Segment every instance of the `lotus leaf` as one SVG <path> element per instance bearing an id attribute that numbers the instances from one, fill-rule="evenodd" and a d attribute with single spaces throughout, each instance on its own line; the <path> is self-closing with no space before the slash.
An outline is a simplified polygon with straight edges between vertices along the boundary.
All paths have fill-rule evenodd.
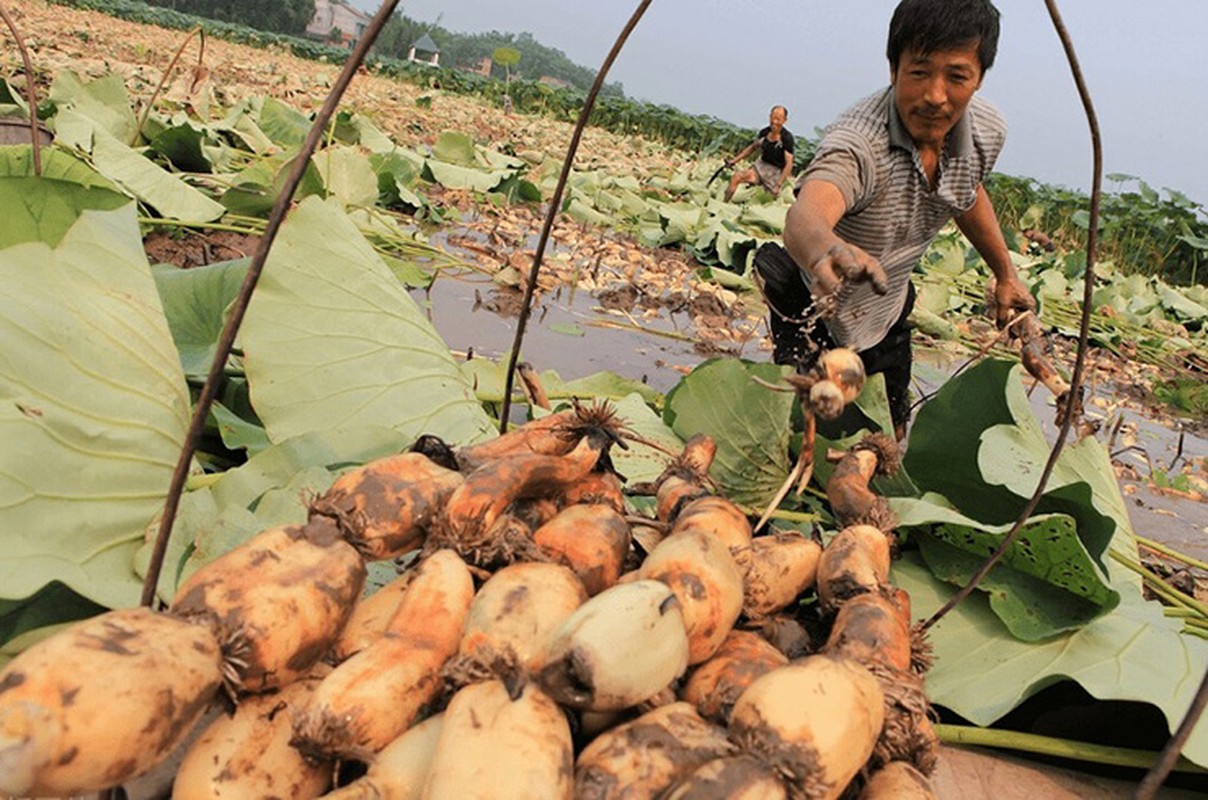
<path id="1" fill-rule="evenodd" d="M 307 198 L 287 219 L 273 248 L 243 326 L 242 337 L 253 402 L 273 442 L 280 442 L 300 434 L 342 428 L 386 426 L 413 437 L 430 432 L 453 442 L 465 442 L 487 433 L 490 423 L 440 337 L 398 281 L 343 212 L 315 198 Z"/>

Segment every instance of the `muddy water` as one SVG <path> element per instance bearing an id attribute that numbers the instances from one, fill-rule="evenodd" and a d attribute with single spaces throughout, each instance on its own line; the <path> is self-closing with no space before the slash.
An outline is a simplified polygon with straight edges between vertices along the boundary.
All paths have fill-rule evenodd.
<path id="1" fill-rule="evenodd" d="M 522 357 L 540 371 L 553 368 L 564 380 L 572 380 L 605 370 L 649 384 L 652 388 L 664 393 L 676 384 L 683 374 L 702 360 L 690 342 L 675 338 L 692 334 L 693 326 L 687 314 L 662 313 L 659 318 L 640 321 L 643 327 L 665 335 L 604 326 L 633 324 L 623 316 L 611 315 L 600 310 L 597 301 L 587 292 L 564 289 L 536 302 L 522 343 Z M 519 291 L 503 290 L 489 278 L 473 272 L 463 275 L 438 279 L 428 292 L 412 291 L 450 348 L 460 354 L 471 353 L 497 360 L 506 359 L 515 338 Z"/>
<path id="2" fill-rule="evenodd" d="M 642 327 L 665 334 L 601 327 L 601 323 L 631 324 L 627 319 L 603 312 L 590 293 L 565 290 L 539 300 L 525 335 L 523 357 L 539 370 L 552 369 L 568 381 L 604 370 L 640 380 L 665 394 L 683 375 L 706 357 L 689 342 L 672 337 L 692 335 L 694 329 L 687 314 L 664 312 L 655 318 L 641 320 Z M 1109 387 L 1099 386 L 1087 403 L 1088 416 L 1103 418 L 1102 406 L 1112 407 L 1111 418 L 1104 420 L 1105 427 L 1122 415 L 1125 429 L 1136 433 L 1127 440 L 1119 436 L 1112 442 L 1113 456 L 1135 469 L 1139 479 L 1126 477 L 1120 480 L 1135 532 L 1192 556 L 1208 561 L 1208 503 L 1156 493 L 1147 487 L 1148 477 L 1160 469 L 1174 475 L 1191 463 L 1208 458 L 1208 438 L 1188 433 L 1180 437 L 1177 420 L 1156 417 L 1134 405 L 1117 405 Z M 430 290 L 412 292 L 452 350 L 502 360 L 509 351 L 515 336 L 517 293 L 501 289 L 489 278 L 475 273 L 438 279 Z M 919 349 L 916 359 L 915 392 L 932 392 L 967 359 Z M 1034 411 L 1052 442 L 1057 436 L 1051 399 L 1041 386 L 1030 395 Z M 769 359 L 768 351 L 749 346 L 743 357 L 759 360 Z M 1108 431 L 1097 434 L 1108 442 Z"/>

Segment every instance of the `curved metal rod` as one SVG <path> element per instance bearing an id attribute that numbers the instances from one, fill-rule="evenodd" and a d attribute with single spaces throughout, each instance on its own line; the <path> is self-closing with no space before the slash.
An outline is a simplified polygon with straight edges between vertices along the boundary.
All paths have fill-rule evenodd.
<path id="1" fill-rule="evenodd" d="M 1083 304 L 1077 352 L 1074 370 L 1071 380 L 1070 397 L 1076 397 L 1081 393 L 1089 333 L 1089 321 L 1094 285 L 1094 268 L 1097 243 L 1101 193 L 1102 149 L 1099 125 L 1087 87 L 1070 37 L 1056 6 L 1056 0 L 1044 0 L 1068 60 L 1087 118 L 1091 134 L 1093 155 L 1093 171 Z M 1018 537 L 1027 519 L 1032 515 L 1042 496 L 1067 438 L 1075 415 L 1067 413 L 1061 424 L 1056 441 L 1040 477 L 1038 486 L 1011 529 L 997 548 L 979 568 L 968 583 L 962 588 L 941 608 L 922 624 L 922 630 L 928 630 L 967 597 L 997 564 Z"/>
<path id="2" fill-rule="evenodd" d="M 621 32 L 599 70 L 586 98 L 576 124 L 558 182 L 550 202 L 528 278 L 506 373 L 500 424 L 500 433 L 506 433 L 516 368 L 536 286 L 537 278 L 554 221 L 560 209 L 561 200 L 582 135 L 600 89 L 608 72 L 630 34 L 653 0 L 642 0 Z"/>
<path id="3" fill-rule="evenodd" d="M 223 380 L 224 368 L 269 251 L 315 150 L 344 93 L 380 32 L 398 4 L 398 0 L 385 0 L 349 57 L 317 116 L 293 162 L 292 169 L 275 203 L 246 275 L 217 343 L 216 352 L 204 385 L 200 393 L 178 462 L 173 475 L 158 533 L 154 544 L 142 593 L 141 605 L 152 606 L 171 531 L 191 461 L 213 401 Z"/>
<path id="4" fill-rule="evenodd" d="M 23 39 L 4 5 L 0 2 L 0 16 L 6 24 L 13 36 L 21 54 L 26 75 L 27 91 L 27 102 L 29 106 L 29 123 L 35 176 L 41 176 L 42 170 L 37 112 L 37 102 L 32 63 Z"/>
<path id="5" fill-rule="evenodd" d="M 162 75 L 159 83 L 149 99 L 138 122 L 137 126 L 128 145 L 133 147 L 137 142 L 147 121 L 150 111 L 174 69 L 188 43 L 195 35 L 199 35 L 200 41 L 197 62 L 198 67 L 202 66 L 204 57 L 205 43 L 205 32 L 201 26 L 197 26 L 190 31 L 182 41 L 165 71 Z"/>

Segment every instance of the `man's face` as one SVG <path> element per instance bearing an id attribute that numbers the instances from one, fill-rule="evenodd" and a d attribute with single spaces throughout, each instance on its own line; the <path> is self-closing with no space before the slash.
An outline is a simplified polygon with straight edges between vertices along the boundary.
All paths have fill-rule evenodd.
<path id="1" fill-rule="evenodd" d="M 769 121 L 770 127 L 775 131 L 779 131 L 783 126 L 786 120 L 786 114 L 784 108 L 776 107 L 770 111 Z"/>
<path id="2" fill-rule="evenodd" d="M 962 115 L 981 83 L 982 73 L 977 53 L 978 42 L 974 41 L 961 48 L 923 54 L 916 51 L 907 51 L 902 54 L 896 71 L 891 72 L 891 82 L 895 89 L 895 102 L 900 118 L 917 145 L 940 145 Z"/>

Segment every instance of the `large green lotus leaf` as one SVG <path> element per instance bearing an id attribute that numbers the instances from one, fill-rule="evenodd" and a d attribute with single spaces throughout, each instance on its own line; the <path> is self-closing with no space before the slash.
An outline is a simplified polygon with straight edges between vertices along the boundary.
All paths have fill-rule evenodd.
<path id="1" fill-rule="evenodd" d="M 355 113 L 348 122 L 357 132 L 356 142 L 373 153 L 389 153 L 397 149 L 397 144 L 384 132 L 365 116 Z"/>
<path id="2" fill-rule="evenodd" d="M 142 540 L 144 526 L 161 508 L 184 438 L 190 403 L 177 355 L 143 251 L 132 203 L 112 212 L 85 211 L 55 249 L 41 242 L 18 245 L 0 252 L 0 275 L 7 289 L 0 301 L 0 337 L 5 343 L 0 361 L 0 424 L 4 446 L 0 451 L 0 596 L 24 599 L 55 579 L 97 603 L 113 608 L 137 603 L 140 587 L 130 560 Z"/>
<path id="3" fill-rule="evenodd" d="M 648 444 L 631 441 L 628 450 L 614 447 L 611 452 L 612 461 L 618 472 L 624 475 L 627 483 L 653 481 L 661 474 L 671 459 L 683 449 L 683 442 L 648 405 L 641 395 L 634 393 L 617 401 L 615 405 L 618 418 L 623 422 L 626 429 L 636 434 L 646 441 L 661 445 L 661 450 Z"/>
<path id="4" fill-rule="evenodd" d="M 476 438 L 491 429 L 488 419 L 443 341 L 409 295 L 342 210 L 312 197 L 302 202 L 285 222 L 272 250 L 242 328 L 245 364 L 255 407 L 272 441 L 279 442 L 302 434 L 339 428 L 390 427 L 413 437 L 430 432 L 456 444 Z"/>
<path id="5" fill-rule="evenodd" d="M 748 205 L 744 206 L 738 220 L 744 224 L 758 226 L 772 233 L 779 234 L 783 233 L 785 220 L 789 206 L 781 204 L 770 204 L 766 205 Z"/>
<path id="6" fill-rule="evenodd" d="M 445 131 L 439 135 L 433 147 L 433 156 L 443 163 L 475 168 L 487 166 L 485 159 L 479 156 L 473 141 L 470 136 L 464 133 L 451 131 Z"/>
<path id="7" fill-rule="evenodd" d="M 555 399 L 576 397 L 581 398 L 605 398 L 618 400 L 633 394 L 639 395 L 646 403 L 662 404 L 662 395 L 639 380 L 624 377 L 609 371 L 602 371 L 580 378 L 564 382 L 557 374 L 551 372 L 541 373 L 548 396 Z"/>
<path id="8" fill-rule="evenodd" d="M 204 131 L 193 123 L 187 121 L 167 127 L 154 136 L 150 143 L 153 150 L 165 158 L 177 169 L 187 172 L 208 173 L 213 171 L 213 165 L 203 147 L 206 135 Z"/>
<path id="9" fill-rule="evenodd" d="M 275 150 L 276 146 L 255 121 L 254 114 L 251 101 L 246 101 L 242 104 L 233 107 L 223 120 L 211 126 L 215 132 L 228 134 L 233 138 L 244 144 L 249 151 L 259 154 Z"/>
<path id="10" fill-rule="evenodd" d="M 1011 464 L 1000 451 L 983 452 L 985 432 L 996 426 L 1036 426 L 1036 421 L 1026 409 L 1026 396 L 1018 379 L 1018 363 L 996 359 L 985 359 L 944 384 L 936 395 L 920 409 L 912 426 L 903 463 L 916 484 L 923 490 L 934 492 L 947 498 L 964 514 L 984 522 L 1001 524 L 1013 522 L 1036 486 L 1038 473 L 1011 477 L 1015 483 L 1031 480 L 1031 485 L 1022 493 L 986 479 L 981 471 L 984 463 L 994 470 L 998 459 Z M 1017 420 L 1015 414 L 1017 407 L 1008 394 L 1023 396 L 1023 419 Z M 1043 463 L 1049 448 L 1045 447 L 1041 457 Z M 995 471 L 1005 478 L 1006 468 Z"/>
<path id="11" fill-rule="evenodd" d="M 767 363 L 753 363 L 725 358 L 706 361 L 682 379 L 666 398 L 664 418 L 671 429 L 684 441 L 698 433 L 708 434 L 717 441 L 718 450 L 710 473 L 725 495 L 737 503 L 758 507 L 766 505 L 788 477 L 791 466 L 789 448 L 791 429 L 790 419 L 796 395 L 771 390 L 755 382 L 755 377 L 774 385 L 790 368 Z"/>
<path id="12" fill-rule="evenodd" d="M 133 203 L 126 195 L 99 188 L 89 188 L 73 182 L 35 177 L 0 177 L 0 208 L 4 208 L 4 222 L 0 227 L 0 248 L 28 242 L 41 242 L 55 247 L 83 212 L 88 209 L 113 210 Z"/>
<path id="13" fill-rule="evenodd" d="M 186 377 L 203 379 L 208 375 L 217 346 L 217 341 L 225 323 L 227 308 L 235 298 L 247 273 L 250 259 L 244 258 L 188 269 L 181 269 L 171 265 L 156 265 L 152 270 L 172 335 L 178 349 Z"/>
<path id="14" fill-rule="evenodd" d="M 21 243 L 39 241 L 55 247 L 85 209 L 113 210 L 131 202 L 129 198 L 117 191 L 116 187 L 80 160 L 59 149 L 45 147 L 42 151 L 42 177 L 35 176 L 31 148 L 27 146 L 2 146 L 0 150 L 0 207 L 5 209 L 4 225 L 0 225 L 0 249 Z"/>
<path id="15" fill-rule="evenodd" d="M 315 155 L 313 161 L 322 179 L 327 192 L 338 199 L 344 206 L 372 206 L 377 202 L 379 189 L 378 178 L 367 156 L 354 148 L 346 146 L 335 146 L 323 150 Z"/>
<path id="16" fill-rule="evenodd" d="M 48 584 L 30 598 L 14 601 L 0 600 L 0 644 L 7 643 L 28 632 L 49 626 L 91 617 L 103 612 L 104 608 L 74 592 L 63 584 L 56 581 Z M 5 660 L 0 657 L 0 668 Z"/>
<path id="17" fill-rule="evenodd" d="M 929 639 L 934 649 L 935 664 L 927 676 L 927 692 L 932 701 L 979 725 L 989 725 L 1043 688 L 1063 680 L 1074 680 L 1097 699 L 1142 701 L 1160 708 L 1173 731 L 1183 718 L 1208 666 L 1208 641 L 1179 633 L 1182 621 L 1164 617 L 1161 604 L 1143 600 L 1137 589 L 1115 581 L 1121 592 L 1120 606 L 1083 627 L 1034 644 L 1015 639 L 995 616 L 984 596 L 973 594 L 930 629 Z M 951 597 L 954 588 L 934 578 L 911 553 L 894 563 L 892 581 L 909 593 L 915 619 L 929 617 Z M 1182 753 L 1197 764 L 1208 767 L 1208 724 L 1200 720 Z"/>
<path id="18" fill-rule="evenodd" d="M 1125 548 L 1135 548 L 1130 520 L 1124 500 L 1120 493 L 1109 454 L 1097 439 L 1088 437 L 1064 447 L 1047 484 L 1044 497 L 1038 507 L 1039 512 L 1054 511 L 1069 514 L 1077 519 L 1079 536 L 1090 554 L 1102 568 L 1106 568 L 1102 557 L 1110 543 Z M 1015 424 L 999 424 L 985 429 L 982 438 L 984 443 L 978 457 L 979 470 L 988 484 L 1005 487 L 1019 498 L 1031 498 L 1051 449 L 1031 410 L 1019 380 L 1011 380 L 1007 386 L 1006 399 Z"/>
<path id="19" fill-rule="evenodd" d="M 1043 514 L 1031 518 L 1002 560 L 978 587 L 989 594 L 991 606 L 1015 636 L 1033 642 L 1082 625 L 1119 604 L 1119 593 L 1111 587 L 1105 574 L 1086 551 L 1077 534 L 1075 520 L 1064 514 Z M 988 555 L 996 549 L 1012 525 L 993 526 L 973 520 L 950 508 L 944 499 L 932 494 L 919 499 L 896 498 L 889 500 L 901 529 L 920 545 L 924 559 L 936 577 L 959 586 L 965 585 Z"/>
<path id="20" fill-rule="evenodd" d="M 1179 291 L 1163 283 L 1157 289 L 1163 307 L 1167 310 L 1173 312 L 1175 317 L 1181 320 L 1202 322 L 1208 320 L 1208 307 L 1195 302 Z"/>
<path id="21" fill-rule="evenodd" d="M 267 96 L 263 101 L 257 121 L 260 129 L 274 143 L 286 148 L 297 148 L 303 143 L 313 124 L 308 117 L 278 100 Z"/>
<path id="22" fill-rule="evenodd" d="M 95 188 L 117 192 L 119 188 L 78 157 L 59 148 L 41 148 L 42 178 L 73 183 L 86 188 Z M 35 177 L 35 173 L 32 155 L 32 148 L 26 145 L 0 145 L 0 177 Z"/>
<path id="23" fill-rule="evenodd" d="M 226 211 L 221 205 L 187 184 L 178 176 L 168 172 L 74 111 L 62 110 L 55 120 L 61 125 L 70 125 L 78 144 L 86 139 L 79 132 L 91 127 L 91 155 L 97 171 L 123 188 L 132 195 L 156 210 L 164 217 L 189 222 L 208 222 L 219 218 Z"/>
<path id="24" fill-rule="evenodd" d="M 450 189 L 464 189 L 484 193 L 493 191 L 510 175 L 509 171 L 489 171 L 477 168 L 466 167 L 430 159 L 424 165 L 423 174 L 424 178 Z"/>
<path id="25" fill-rule="evenodd" d="M 212 421 L 217 427 L 224 446 L 231 450 L 245 449 L 250 455 L 263 451 L 271 446 L 266 433 L 262 426 L 235 413 L 219 402 L 213 402 L 210 411 Z"/>
<path id="26" fill-rule="evenodd" d="M 603 227 L 610 227 L 615 223 L 612 217 L 597 210 L 589 205 L 577 196 L 571 198 L 565 209 L 565 213 L 576 222 Z M 660 228 L 659 233 L 661 239 L 662 232 Z"/>
<path id="27" fill-rule="evenodd" d="M 125 87 L 124 79 L 119 75 L 113 73 L 84 84 L 76 73 L 64 70 L 56 76 L 49 93 L 49 98 L 59 109 L 60 115 L 64 109 L 71 109 L 90 120 L 112 137 L 128 145 L 134 137 L 137 124 Z M 56 117 L 56 127 L 60 123 Z"/>

